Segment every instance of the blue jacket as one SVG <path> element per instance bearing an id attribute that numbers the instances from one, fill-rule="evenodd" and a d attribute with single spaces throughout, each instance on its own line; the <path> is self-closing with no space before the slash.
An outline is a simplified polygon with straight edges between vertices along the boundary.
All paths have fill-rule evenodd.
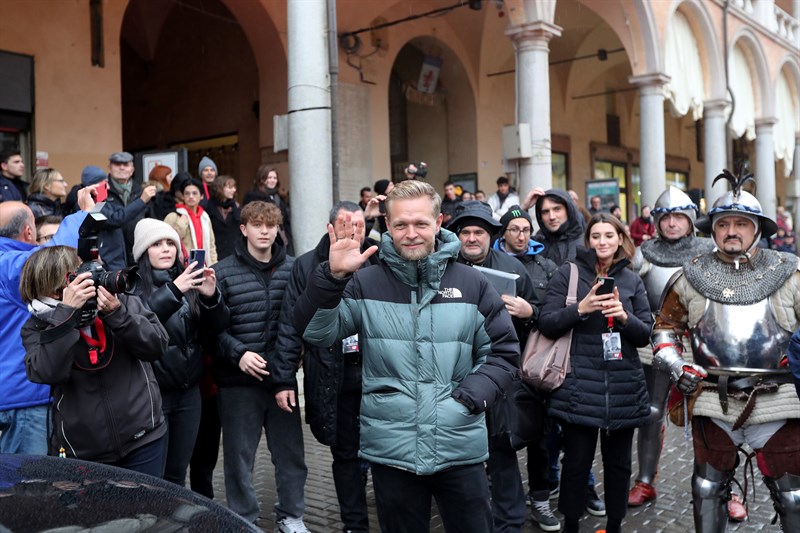
<path id="1" fill-rule="evenodd" d="M 0 236 L 0 382 L 4 391 L 0 398 L 0 411 L 48 404 L 51 390 L 48 385 L 35 384 L 28 381 L 24 364 L 25 350 L 22 344 L 20 333 L 22 326 L 30 316 L 27 307 L 21 299 L 19 288 L 22 267 L 28 258 L 39 247 Z M 54 237 L 44 246 L 63 245 L 77 247 L 78 229 L 87 214 L 82 210 L 65 218 Z"/>

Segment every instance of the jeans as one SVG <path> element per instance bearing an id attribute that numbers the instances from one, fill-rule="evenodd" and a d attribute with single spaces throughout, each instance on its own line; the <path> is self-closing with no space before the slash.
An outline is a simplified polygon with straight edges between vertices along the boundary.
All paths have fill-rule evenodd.
<path id="1" fill-rule="evenodd" d="M 519 532 L 524 524 L 527 512 L 524 491 L 516 451 L 510 448 L 493 449 L 490 445 L 490 454 L 487 463 L 488 474 L 491 479 L 491 496 L 494 533 Z"/>
<path id="2" fill-rule="evenodd" d="M 431 497 L 435 498 L 446 532 L 471 533 L 488 533 L 492 531 L 492 520 L 487 477 L 482 463 L 473 465 L 454 467 L 428 475 L 419 475 L 393 467 L 372 463 L 372 472 L 376 503 L 383 533 L 416 533 L 430 530 Z"/>
<path id="3" fill-rule="evenodd" d="M 558 508 L 567 519 L 579 519 L 585 511 L 586 486 L 594 457 L 597 438 L 599 431 L 604 472 L 606 511 L 609 519 L 622 519 L 626 516 L 628 494 L 630 487 L 632 452 L 633 428 L 608 431 L 596 428 L 561 422 L 564 439 L 564 457 Z"/>
<path id="4" fill-rule="evenodd" d="M 362 461 L 358 458 L 359 444 L 359 421 L 361 394 L 361 365 L 345 365 L 342 389 L 337 399 L 336 445 L 330 447 L 333 459 L 332 470 L 344 531 L 354 531 L 365 532 L 369 531 L 368 513 Z"/>
<path id="5" fill-rule="evenodd" d="M 162 472 L 166 441 L 166 437 L 162 436 L 156 440 L 133 450 L 120 460 L 109 464 L 122 468 L 146 474 L 160 478 Z"/>
<path id="6" fill-rule="evenodd" d="M 47 455 L 48 451 L 47 421 L 49 409 L 49 405 L 42 405 L 30 407 L 11 409 L 0 412 L 0 453 L 16 454 Z"/>
<path id="7" fill-rule="evenodd" d="M 197 385 L 184 390 L 175 390 L 161 391 L 162 399 L 162 409 L 167 427 L 167 446 L 164 458 L 164 479 L 183 487 L 185 484 L 186 472 L 197 437 L 201 413 L 201 405 L 199 388 Z"/>
<path id="8" fill-rule="evenodd" d="M 221 430 L 221 423 L 219 417 L 218 402 L 217 395 L 201 399 L 201 415 L 199 428 L 190 463 L 190 481 L 192 490 L 210 499 L 214 499 L 213 482 L 212 484 L 213 474 L 218 459 Z"/>
<path id="9" fill-rule="evenodd" d="M 307 473 L 304 457 L 303 437 L 299 407 L 294 408 L 292 413 L 283 412 L 278 406 L 271 388 L 242 386 L 238 387 L 221 387 L 219 391 L 219 413 L 222 424 L 223 440 L 224 475 L 228 507 L 251 522 L 255 522 L 259 515 L 258 501 L 253 484 L 253 471 L 256 453 L 264 427 L 275 473 L 275 480 L 278 499 L 275 506 L 276 522 L 286 517 L 301 518 L 304 512 L 304 489 Z"/>

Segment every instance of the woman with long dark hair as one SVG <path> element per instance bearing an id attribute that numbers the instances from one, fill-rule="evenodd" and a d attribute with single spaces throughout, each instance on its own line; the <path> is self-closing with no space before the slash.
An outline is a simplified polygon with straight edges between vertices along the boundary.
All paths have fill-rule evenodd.
<path id="1" fill-rule="evenodd" d="M 198 337 L 201 332 L 215 333 L 223 329 L 227 320 L 227 309 L 216 286 L 216 278 L 213 270 L 193 262 L 184 268 L 180 241 L 174 229 L 164 222 L 153 219 L 142 219 L 135 227 L 133 253 L 141 280 L 137 292 L 146 306 L 154 312 L 166 329 L 169 339 L 169 345 L 163 357 L 153 365 L 162 398 L 162 406 L 168 429 L 163 478 L 183 487 L 188 466 L 197 435 L 201 409 L 199 385 L 203 370 L 203 356 Z"/>
<path id="2" fill-rule="evenodd" d="M 552 392 L 549 413 L 560 422 L 564 439 L 564 457 L 558 508 L 565 517 L 565 533 L 578 533 L 579 521 L 585 510 L 586 487 L 599 432 L 603 459 L 608 533 L 618 533 L 627 511 L 627 496 L 630 482 L 633 429 L 645 425 L 649 417 L 649 402 L 644 375 L 637 349 L 649 343 L 652 319 L 645 289 L 640 277 L 630 267 L 635 248 L 619 219 L 607 213 L 597 213 L 590 218 L 584 236 L 584 247 L 578 247 L 575 262 L 578 268 L 577 304 L 565 305 L 570 275 L 570 264 L 566 263 L 556 271 L 548 286 L 546 300 L 539 317 L 538 328 L 547 337 L 558 338 L 572 329 L 573 333 L 570 355 L 571 370 L 561 387 Z"/>

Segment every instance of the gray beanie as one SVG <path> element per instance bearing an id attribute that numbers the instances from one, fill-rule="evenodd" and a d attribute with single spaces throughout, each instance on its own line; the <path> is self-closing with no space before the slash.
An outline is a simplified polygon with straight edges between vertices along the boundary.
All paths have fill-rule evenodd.
<path id="1" fill-rule="evenodd" d="M 136 263 L 151 245 L 163 239 L 167 239 L 173 241 L 177 249 L 177 257 L 179 264 L 183 265 L 182 245 L 176 230 L 168 224 L 157 219 L 149 218 L 144 218 L 137 223 L 135 227 L 134 234 L 133 257 Z"/>
<path id="2" fill-rule="evenodd" d="M 207 156 L 204 156 L 201 160 L 199 164 L 198 171 L 198 175 L 202 177 L 202 170 L 207 167 L 212 167 L 217 175 L 218 174 L 218 170 L 216 165 L 214 161 Z"/>

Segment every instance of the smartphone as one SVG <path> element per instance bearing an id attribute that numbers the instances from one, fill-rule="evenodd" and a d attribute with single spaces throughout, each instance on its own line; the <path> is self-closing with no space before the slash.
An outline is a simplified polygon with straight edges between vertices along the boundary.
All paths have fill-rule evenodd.
<path id="1" fill-rule="evenodd" d="M 189 251 L 189 264 L 196 261 L 197 263 L 196 270 L 202 269 L 205 265 L 206 249 L 193 249 Z"/>
<path id="2" fill-rule="evenodd" d="M 603 285 L 599 287 L 596 291 L 596 295 L 602 295 L 609 294 L 613 293 L 615 282 L 614 278 L 610 277 L 601 277 L 597 280 L 598 282 L 602 281 Z"/>
<path id="3" fill-rule="evenodd" d="M 99 183 L 95 191 L 94 195 L 96 203 L 102 202 L 106 200 L 108 196 L 108 186 L 107 182 L 103 181 L 104 182 Z"/>

